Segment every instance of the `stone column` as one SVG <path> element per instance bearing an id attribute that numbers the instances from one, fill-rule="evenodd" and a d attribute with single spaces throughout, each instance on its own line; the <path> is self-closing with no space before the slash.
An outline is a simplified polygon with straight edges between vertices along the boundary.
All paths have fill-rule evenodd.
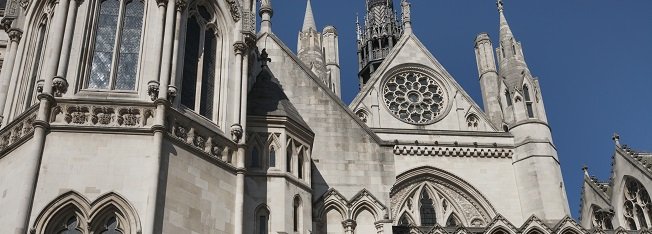
<path id="1" fill-rule="evenodd" d="M 72 44 L 72 40 L 74 35 L 75 25 L 77 14 L 78 8 L 78 4 L 83 0 L 74 0 L 74 3 L 69 5 L 68 14 L 66 22 L 65 33 L 63 39 L 61 54 L 58 64 L 57 76 L 67 78 L 67 71 L 69 63 L 70 56 Z"/>
<path id="2" fill-rule="evenodd" d="M 168 5 L 166 9 L 165 25 L 163 43 L 161 63 L 161 68 L 159 81 L 160 83 L 160 88 L 158 98 L 163 100 L 167 100 L 167 92 L 170 79 L 170 74 L 172 66 L 171 62 L 171 58 L 173 51 L 174 27 L 175 23 L 176 7 L 176 0 L 169 0 Z"/>
<path id="3" fill-rule="evenodd" d="M 153 64 L 147 64 L 152 67 L 149 70 L 151 77 L 148 83 L 148 94 L 153 101 L 159 97 L 159 87 L 160 85 L 159 76 L 161 73 L 161 58 L 163 38 L 163 25 L 165 21 L 165 17 L 167 0 L 156 0 L 158 7 L 156 16 L 156 20 L 160 20 L 160 23 L 154 23 L 153 26 L 154 27 L 153 34 L 155 35 L 154 40 L 149 43 L 153 44 L 151 51 L 155 54 L 153 61 L 152 60 Z"/>
<path id="4" fill-rule="evenodd" d="M 356 221 L 351 219 L 346 219 L 348 220 L 344 220 L 342 223 L 343 226 L 345 231 L 345 234 L 354 234 L 354 231 L 356 227 Z"/>
<path id="5" fill-rule="evenodd" d="M 59 96 L 63 90 L 58 89 L 53 90 L 53 81 L 57 73 L 59 62 L 59 58 L 61 57 L 63 38 L 65 34 L 66 22 L 69 4 L 71 0 L 61 0 L 56 7 L 55 14 L 52 21 L 52 24 L 48 32 L 48 37 L 49 39 L 46 45 L 47 46 L 44 60 L 45 60 L 41 76 L 44 81 L 43 93 L 47 95 L 52 95 Z M 42 120 L 47 120 L 44 115 Z"/>
<path id="6" fill-rule="evenodd" d="M 10 39 L 9 52 L 3 63 L 3 70 L 0 76 L 0 111 L 4 110 L 7 101 L 8 91 L 12 75 L 19 42 L 22 36 L 22 30 L 15 28 L 11 28 L 7 30 L 7 32 Z M 4 118 L 4 114 L 0 113 L 0 127 Z"/>
<path id="7" fill-rule="evenodd" d="M 172 58 L 170 78 L 170 82 L 168 86 L 168 99 L 175 106 L 175 99 L 177 95 L 178 91 L 177 84 L 177 79 L 179 75 L 180 66 L 179 61 L 183 61 L 183 59 L 180 59 L 180 47 L 182 42 L 181 38 L 183 34 L 181 25 L 182 21 L 183 13 L 186 7 L 185 1 L 180 1 L 176 3 L 176 11 L 175 32 Z"/>
<path id="8" fill-rule="evenodd" d="M 242 234 L 244 222 L 243 223 L 244 195 L 245 150 L 243 128 L 240 121 L 244 111 L 241 108 L 234 111 L 234 117 L 233 119 L 235 123 L 231 127 L 232 140 L 238 144 L 237 158 L 236 165 L 237 169 L 235 207 L 234 218 L 235 234 Z M 243 77 L 243 60 L 244 56 L 243 55 L 247 50 L 247 45 L 243 42 L 237 42 L 234 44 L 235 58 L 235 78 L 240 80 L 239 86 L 235 90 L 235 97 L 237 97 L 232 107 L 241 107 L 241 102 L 243 94 L 242 91 L 247 89 L 242 87 L 247 84 Z"/>

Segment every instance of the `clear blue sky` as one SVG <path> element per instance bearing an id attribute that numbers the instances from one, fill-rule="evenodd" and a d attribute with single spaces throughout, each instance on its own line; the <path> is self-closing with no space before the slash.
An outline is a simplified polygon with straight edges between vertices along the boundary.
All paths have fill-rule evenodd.
<path id="1" fill-rule="evenodd" d="M 614 147 L 611 137 L 614 132 L 620 133 L 622 143 L 637 149 L 652 151 L 652 38 L 652 0 L 557 0 L 539 1 L 505 0 L 506 16 L 517 39 L 521 41 L 528 64 L 533 74 L 539 78 L 549 120 L 559 155 L 573 217 L 578 218 L 580 193 L 583 178 L 581 169 L 583 164 L 587 165 L 591 173 L 603 180 L 608 179 Z M 474 99 L 482 107 L 482 102 L 473 48 L 474 37 L 481 32 L 488 32 L 493 39 L 498 38 L 498 15 L 494 0 L 411 0 L 414 32 L 443 65 Z M 318 28 L 333 24 L 338 29 L 342 72 L 342 99 L 348 104 L 358 93 L 357 62 L 354 25 L 356 12 L 362 17 L 365 12 L 364 0 L 313 0 L 313 8 Z M 273 31 L 291 48 L 296 48 L 297 34 L 301 28 L 305 7 L 305 0 L 274 0 Z M 395 5 L 400 14 L 399 0 L 395 0 Z"/>

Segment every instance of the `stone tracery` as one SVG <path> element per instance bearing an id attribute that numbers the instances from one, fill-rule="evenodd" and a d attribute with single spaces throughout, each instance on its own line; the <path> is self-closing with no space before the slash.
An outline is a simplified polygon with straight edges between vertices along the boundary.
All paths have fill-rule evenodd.
<path id="1" fill-rule="evenodd" d="M 448 102 L 446 94 L 442 84 L 430 75 L 420 71 L 414 70 L 408 70 L 396 74 L 390 77 L 385 83 L 383 87 L 383 91 L 384 101 L 391 114 L 405 122 L 413 124 L 430 124 L 436 121 L 440 117 Z"/>

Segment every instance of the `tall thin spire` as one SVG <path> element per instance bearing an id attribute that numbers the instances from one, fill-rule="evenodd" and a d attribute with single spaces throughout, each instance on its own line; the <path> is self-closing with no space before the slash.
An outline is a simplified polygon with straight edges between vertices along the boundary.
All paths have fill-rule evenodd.
<path id="1" fill-rule="evenodd" d="M 500 39 L 501 41 L 506 40 L 511 40 L 512 37 L 513 39 L 513 34 L 511 30 L 504 14 L 504 5 L 503 0 L 497 0 L 497 5 L 500 17 Z"/>
<path id="2" fill-rule="evenodd" d="M 307 0 L 306 10 L 305 13 L 303 26 L 302 31 L 305 32 L 309 31 L 310 29 L 311 28 L 316 31 L 317 31 L 316 23 L 315 23 L 313 11 L 312 12 L 311 0 Z"/>

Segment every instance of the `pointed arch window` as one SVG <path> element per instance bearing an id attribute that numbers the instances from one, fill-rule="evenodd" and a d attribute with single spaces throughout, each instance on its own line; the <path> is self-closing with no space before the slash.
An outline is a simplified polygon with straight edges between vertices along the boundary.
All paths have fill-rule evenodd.
<path id="1" fill-rule="evenodd" d="M 142 31 L 144 11 L 144 3 L 140 0 L 104 0 L 99 3 L 99 13 L 97 18 L 89 80 L 86 83 L 86 88 L 97 90 L 109 90 L 132 91 L 136 89 L 138 65 Z"/>
<path id="2" fill-rule="evenodd" d="M 446 227 L 457 227 L 461 224 L 458 217 L 453 212 L 449 217 L 446 222 Z"/>
<path id="3" fill-rule="evenodd" d="M 477 130 L 479 126 L 479 120 L 478 116 L 474 114 L 469 114 L 471 115 L 468 115 L 466 120 L 468 129 L 471 130 Z"/>
<path id="4" fill-rule="evenodd" d="M 269 151 L 269 167 L 276 167 L 276 151 L 274 146 L 270 146 Z"/>
<path id="5" fill-rule="evenodd" d="M 82 234 L 82 232 L 80 229 L 80 222 L 77 216 L 75 215 L 71 215 L 66 221 L 66 222 L 61 225 L 61 230 L 56 233 L 63 234 Z"/>
<path id="6" fill-rule="evenodd" d="M 290 143 L 287 148 L 286 151 L 287 151 L 286 156 L 286 171 L 290 173 L 292 172 L 292 161 L 293 155 L 292 148 L 292 144 Z"/>
<path id="7" fill-rule="evenodd" d="M 422 226 L 434 226 L 436 223 L 436 214 L 432 199 L 431 198 L 426 189 L 422 190 L 422 191 L 420 203 L 420 207 L 421 223 Z"/>
<path id="8" fill-rule="evenodd" d="M 267 208 L 263 206 L 264 207 L 260 207 L 256 213 L 255 220 L 255 232 L 253 233 L 260 234 L 268 234 L 269 232 L 270 213 L 268 209 Z"/>
<path id="9" fill-rule="evenodd" d="M 37 81 L 40 74 L 41 69 L 43 60 L 43 55 L 45 42 L 46 32 L 46 26 L 49 21 L 45 20 L 39 24 L 37 31 L 36 41 L 34 43 L 35 47 L 34 48 L 34 57 L 31 69 L 31 76 L 29 82 L 29 90 L 34 93 L 31 95 L 27 95 L 27 99 L 25 103 L 26 104 L 26 108 L 36 103 L 36 91 L 35 86 Z"/>
<path id="10" fill-rule="evenodd" d="M 523 91 L 525 99 L 526 108 L 528 116 L 528 118 L 534 118 L 534 114 L 532 98 L 531 98 L 529 89 L 527 85 L 523 85 Z"/>
<path id="11" fill-rule="evenodd" d="M 299 196 L 297 195 L 294 200 L 293 205 L 293 230 L 294 232 L 298 232 L 301 225 L 300 220 L 301 222 L 301 200 Z"/>
<path id="12" fill-rule="evenodd" d="M 304 157 L 303 150 L 301 150 L 298 155 L 297 166 L 297 172 L 299 180 L 304 178 Z"/>
<path id="13" fill-rule="evenodd" d="M 207 118 L 216 121 L 218 117 L 219 91 L 216 87 L 219 87 L 220 83 L 219 77 L 221 60 L 222 42 L 215 25 L 215 17 L 207 7 L 199 5 L 189 9 L 189 17 L 186 24 L 186 30 L 185 51 L 183 69 L 183 78 L 181 82 L 181 104 Z"/>
<path id="14" fill-rule="evenodd" d="M 650 201 L 650 196 L 646 189 L 638 180 L 631 178 L 627 178 L 625 182 L 624 197 L 624 208 L 625 212 L 623 213 L 626 223 L 630 230 L 638 230 L 646 228 L 649 228 L 650 221 L 649 210 L 648 210 L 652 205 Z"/>

